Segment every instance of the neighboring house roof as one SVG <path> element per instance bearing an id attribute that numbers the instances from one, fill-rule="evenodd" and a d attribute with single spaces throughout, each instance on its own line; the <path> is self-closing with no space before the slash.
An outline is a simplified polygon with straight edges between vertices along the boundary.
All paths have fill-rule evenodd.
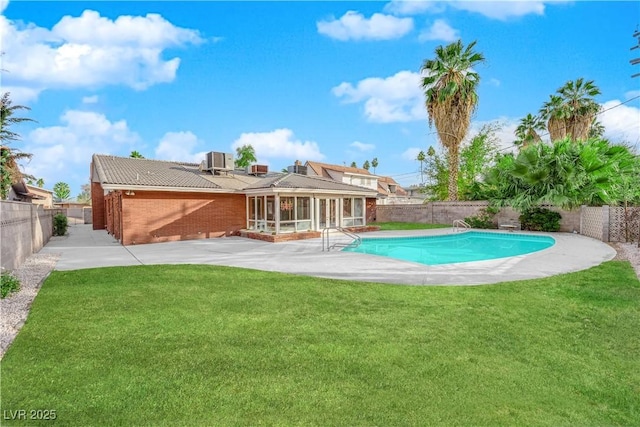
<path id="1" fill-rule="evenodd" d="M 350 167 L 338 165 L 322 163 L 318 162 L 307 161 L 305 165 L 313 170 L 317 175 L 322 176 L 326 178 L 330 178 L 330 177 L 325 170 L 330 170 L 347 173 L 366 175 L 371 175 L 367 169 Z"/>
<path id="2" fill-rule="evenodd" d="M 408 194 L 392 177 L 380 176 L 371 174 L 367 169 L 350 167 L 323 163 L 310 161 L 307 161 L 305 165 L 313 170 L 317 175 L 330 179 L 331 175 L 326 171 L 330 170 L 349 174 L 368 175 L 377 179 L 378 187 L 378 191 L 381 195 L 386 196 L 392 194 L 396 196 L 405 196 Z M 396 185 L 396 191 L 394 192 L 390 191 L 389 185 Z"/>
<path id="3" fill-rule="evenodd" d="M 378 192 L 384 195 L 395 194 L 395 196 L 407 196 L 408 192 L 401 187 L 393 178 L 380 176 L 378 178 Z M 392 192 L 389 186 L 395 184 L 396 188 L 395 192 Z"/>
<path id="4" fill-rule="evenodd" d="M 316 176 L 310 176 L 297 174 L 271 173 L 260 176 L 251 175 L 242 170 L 237 170 L 221 175 L 213 175 L 209 172 L 200 170 L 198 164 L 112 156 L 108 155 L 93 155 L 94 170 L 97 175 L 97 179 L 105 190 L 125 190 L 129 189 L 169 191 L 218 192 L 238 192 L 280 189 L 325 191 L 332 193 L 340 192 L 375 197 L 375 191 Z"/>
<path id="5" fill-rule="evenodd" d="M 28 189 L 33 192 L 38 193 L 38 192 L 45 193 L 53 194 L 53 192 L 54 191 L 43 188 L 35 186 L 28 184 L 26 184 L 27 189 Z"/>
<path id="6" fill-rule="evenodd" d="M 331 179 L 315 176 L 311 176 L 292 173 L 277 176 L 263 179 L 256 183 L 247 187 L 246 190 L 254 190 L 274 188 L 275 189 L 293 189 L 320 190 L 336 192 L 365 194 L 369 193 L 372 197 L 376 195 L 374 191 L 358 186 L 341 183 Z"/>

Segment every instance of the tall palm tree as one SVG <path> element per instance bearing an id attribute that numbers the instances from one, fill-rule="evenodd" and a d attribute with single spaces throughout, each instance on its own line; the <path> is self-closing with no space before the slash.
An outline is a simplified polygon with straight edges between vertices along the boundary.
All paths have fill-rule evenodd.
<path id="1" fill-rule="evenodd" d="M 545 130 L 544 121 L 537 115 L 528 114 L 528 115 L 521 119 L 519 126 L 515 129 L 515 134 L 518 139 L 517 145 L 519 145 L 524 148 L 531 144 L 541 142 L 542 140 L 537 131 L 541 131 Z"/>
<path id="2" fill-rule="evenodd" d="M 145 158 L 140 152 L 136 151 L 131 151 L 130 155 L 128 156 L 131 158 L 138 158 L 143 159 Z"/>
<path id="3" fill-rule="evenodd" d="M 424 152 L 424 151 L 421 150 L 418 154 L 416 158 L 420 163 L 420 168 L 421 184 L 424 184 L 424 171 L 423 166 L 425 159 L 426 161 L 426 156 Z"/>
<path id="4" fill-rule="evenodd" d="M 558 94 L 562 97 L 566 108 L 566 123 L 567 133 L 574 141 L 583 141 L 588 138 L 590 127 L 600 108 L 594 98 L 601 93 L 598 87 L 595 85 L 593 80 L 585 81 L 582 77 L 574 81 L 569 81 L 563 86 L 557 90 Z"/>
<path id="5" fill-rule="evenodd" d="M 561 96 L 557 95 L 550 95 L 550 100 L 544 103 L 539 113 L 542 119 L 546 121 L 547 129 L 552 142 L 566 138 L 567 132 L 565 120 L 567 114 L 566 107 Z"/>
<path id="6" fill-rule="evenodd" d="M 484 56 L 480 53 L 473 51 L 477 42 L 471 42 L 466 48 L 459 40 L 446 46 L 438 46 L 435 50 L 435 58 L 425 60 L 421 69 L 425 75 L 422 80 L 422 88 L 425 93 L 427 109 L 430 127 L 435 125 L 440 141 L 449 152 L 449 169 L 448 200 L 458 200 L 458 185 L 459 151 L 460 145 L 467 133 L 471 118 L 477 107 L 478 97 L 476 91 L 479 81 L 479 76 L 472 68 L 485 60 Z"/>

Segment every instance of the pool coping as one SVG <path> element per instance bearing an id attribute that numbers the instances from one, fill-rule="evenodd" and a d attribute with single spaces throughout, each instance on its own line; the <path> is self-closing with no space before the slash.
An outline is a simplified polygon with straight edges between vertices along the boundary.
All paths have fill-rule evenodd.
<path id="1" fill-rule="evenodd" d="M 131 265 L 176 264 L 203 264 L 231 266 L 345 280 L 410 285 L 477 285 L 547 277 L 587 269 L 614 258 L 617 252 L 608 245 L 598 240 L 572 233 L 544 233 L 518 232 L 523 234 L 546 235 L 555 239 L 556 244 L 549 248 L 530 254 L 492 260 L 431 266 L 379 256 L 339 251 L 322 251 L 322 243 L 320 238 L 278 243 L 271 243 L 239 237 L 215 238 L 129 246 L 123 247 L 103 230 L 92 230 L 90 225 L 75 225 L 70 227 L 68 236 L 52 239 L 40 252 L 45 253 L 57 253 L 61 255 L 55 270 L 69 270 L 98 267 Z M 453 232 L 451 228 L 426 230 L 378 231 L 363 233 L 362 237 L 398 237 L 446 234 Z M 346 238 L 334 233 L 333 241 Z M 511 233 L 498 230 L 478 230 L 499 233 Z"/>

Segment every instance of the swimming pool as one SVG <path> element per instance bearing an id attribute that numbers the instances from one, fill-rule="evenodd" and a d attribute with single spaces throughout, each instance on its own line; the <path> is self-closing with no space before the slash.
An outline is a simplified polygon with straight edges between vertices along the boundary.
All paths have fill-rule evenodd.
<path id="1" fill-rule="evenodd" d="M 555 240 L 547 236 L 529 235 L 514 233 L 497 233 L 471 231 L 459 233 L 435 236 L 400 237 L 384 238 L 363 238 L 359 246 L 351 248 L 347 247 L 342 250 L 382 256 L 429 265 L 435 265 L 487 260 L 527 254 L 549 248 L 555 244 Z"/>

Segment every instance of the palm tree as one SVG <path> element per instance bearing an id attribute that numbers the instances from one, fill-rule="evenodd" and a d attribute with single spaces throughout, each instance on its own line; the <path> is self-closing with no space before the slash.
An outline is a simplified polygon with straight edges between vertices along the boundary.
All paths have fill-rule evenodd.
<path id="1" fill-rule="evenodd" d="M 449 155 L 449 169 L 448 200 L 458 200 L 458 186 L 459 148 L 462 141 L 466 135 L 469 127 L 471 118 L 477 106 L 478 98 L 476 91 L 479 81 L 479 76 L 472 68 L 478 64 L 484 61 L 484 55 L 473 51 L 476 41 L 472 42 L 465 48 L 459 39 L 458 41 L 446 46 L 440 46 L 435 49 L 435 58 L 425 60 L 421 69 L 425 76 L 422 81 L 422 88 L 425 92 L 426 104 L 430 128 L 434 123 L 441 142 L 448 151 Z"/>
<path id="2" fill-rule="evenodd" d="M 29 121 L 34 122 L 35 120 L 29 118 L 13 116 L 17 110 L 30 110 L 30 108 L 22 105 L 13 105 L 10 96 L 9 92 L 5 92 L 0 99 L 0 149 L 2 150 L 0 168 L 0 174 L 2 178 L 0 186 L 0 197 L 4 200 L 7 196 L 9 187 L 24 177 L 33 178 L 20 172 L 19 161 L 25 159 L 30 159 L 32 154 L 22 152 L 14 148 L 8 146 L 11 142 L 20 140 L 20 135 L 11 130 L 11 126 L 20 123 Z"/>
<path id="3" fill-rule="evenodd" d="M 43 188 L 45 184 L 45 182 L 43 178 L 39 178 L 38 180 L 37 178 L 36 184 L 39 188 Z"/>
<path id="4" fill-rule="evenodd" d="M 376 173 L 376 169 L 378 166 L 379 165 L 377 157 L 374 157 L 371 162 L 371 166 L 372 166 L 374 170 L 374 174 Z"/>
<path id="5" fill-rule="evenodd" d="M 566 123 L 567 133 L 574 141 L 583 141 L 588 138 L 590 127 L 600 108 L 593 98 L 601 93 L 598 87 L 595 85 L 593 80 L 585 81 L 582 77 L 574 81 L 569 81 L 557 91 L 563 99 L 566 110 Z"/>
<path id="6" fill-rule="evenodd" d="M 368 160 L 364 160 L 366 161 L 364 162 L 362 168 L 366 170 L 369 170 L 370 166 L 370 162 Z"/>
<path id="7" fill-rule="evenodd" d="M 541 142 L 542 140 L 537 131 L 542 131 L 545 129 L 544 122 L 540 117 L 536 115 L 529 114 L 521 119 L 519 126 L 515 129 L 515 134 L 518 139 L 517 144 L 524 148 L 531 144 Z"/>
<path id="8" fill-rule="evenodd" d="M 350 167 L 355 168 L 357 168 L 357 165 L 355 161 L 352 161 L 350 165 Z"/>
<path id="9" fill-rule="evenodd" d="M 604 125 L 599 121 L 595 118 L 594 118 L 591 124 L 589 131 L 589 138 L 594 138 L 601 139 L 604 137 L 605 129 Z"/>
<path id="10" fill-rule="evenodd" d="M 424 184 L 424 173 L 423 164 L 426 159 L 426 155 L 425 155 L 424 151 L 421 150 L 418 154 L 416 158 L 420 163 L 420 169 L 421 183 Z"/>
<path id="11" fill-rule="evenodd" d="M 544 103 L 539 113 L 542 119 L 546 121 L 547 128 L 551 141 L 552 142 L 566 138 L 567 132 L 565 120 L 567 114 L 566 107 L 561 96 L 555 95 L 550 95 L 550 100 Z"/>
<path id="12" fill-rule="evenodd" d="M 128 157 L 133 158 L 137 158 L 144 159 L 144 157 L 140 152 L 136 151 L 131 151 L 130 156 Z"/>

